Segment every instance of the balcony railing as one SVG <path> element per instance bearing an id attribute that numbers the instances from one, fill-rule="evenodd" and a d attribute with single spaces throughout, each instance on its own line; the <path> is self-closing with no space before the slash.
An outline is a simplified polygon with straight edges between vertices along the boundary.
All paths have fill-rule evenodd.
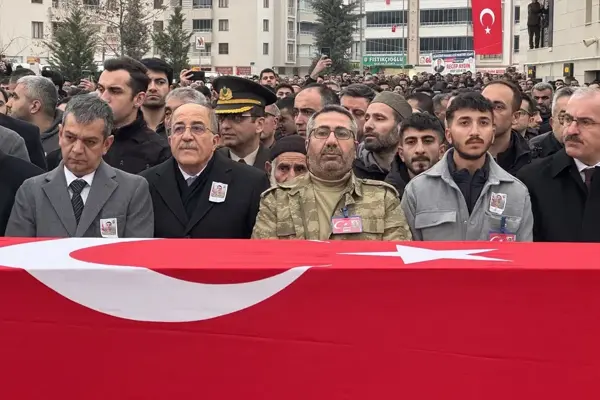
<path id="1" fill-rule="evenodd" d="M 316 32 L 312 31 L 301 31 L 303 30 L 299 31 L 299 34 L 302 35 L 308 35 L 315 36 L 316 34 Z"/>
<path id="2" fill-rule="evenodd" d="M 296 36 L 295 31 L 288 31 L 287 34 L 287 38 L 291 40 L 295 40 L 296 38 Z"/>

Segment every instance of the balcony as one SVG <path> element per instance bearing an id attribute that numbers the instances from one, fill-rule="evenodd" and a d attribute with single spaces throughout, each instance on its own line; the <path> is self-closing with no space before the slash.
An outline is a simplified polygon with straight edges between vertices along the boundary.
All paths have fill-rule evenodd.
<path id="1" fill-rule="evenodd" d="M 298 21 L 300 22 L 304 22 L 317 23 L 317 16 L 314 11 L 313 9 L 306 8 L 302 9 L 302 8 L 298 10 Z"/>
<path id="2" fill-rule="evenodd" d="M 310 67 L 312 63 L 312 58 L 308 56 L 298 56 L 297 59 L 297 66 L 300 67 Z"/>
<path id="3" fill-rule="evenodd" d="M 314 32 L 300 31 L 298 37 L 298 44 L 301 45 L 313 45 L 315 42 L 315 34 Z"/>

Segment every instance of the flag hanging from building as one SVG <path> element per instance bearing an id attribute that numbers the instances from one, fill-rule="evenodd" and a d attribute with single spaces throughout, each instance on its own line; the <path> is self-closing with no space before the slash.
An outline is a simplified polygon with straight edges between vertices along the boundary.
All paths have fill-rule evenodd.
<path id="1" fill-rule="evenodd" d="M 502 38 L 503 34 L 502 15 L 502 0 L 472 0 L 472 9 L 474 50 L 476 54 L 483 55 L 502 54 Z"/>

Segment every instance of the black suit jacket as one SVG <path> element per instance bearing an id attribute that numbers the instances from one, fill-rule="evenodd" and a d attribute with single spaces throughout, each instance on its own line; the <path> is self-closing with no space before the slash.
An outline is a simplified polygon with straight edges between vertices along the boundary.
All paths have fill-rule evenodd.
<path id="1" fill-rule="evenodd" d="M 257 153 L 255 161 L 253 165 L 254 167 L 266 172 L 265 167 L 265 163 L 270 160 L 270 150 L 266 147 L 261 144 Z M 225 147 L 218 150 L 221 154 L 230 159 L 231 159 L 230 148 Z"/>
<path id="2" fill-rule="evenodd" d="M 25 180 L 31 177 L 42 174 L 44 171 L 35 165 L 23 160 L 6 154 L 0 151 L 0 236 L 4 236 L 6 227 L 14 202 L 15 196 L 17 191 Z"/>
<path id="3" fill-rule="evenodd" d="M 521 169 L 517 176 L 527 187 L 530 193 L 534 220 L 533 237 L 534 241 L 549 242 L 600 242 L 600 170 L 596 171 L 589 193 L 572 158 L 566 154 L 565 149 L 563 149 L 548 157 L 537 160 Z"/>
<path id="4" fill-rule="evenodd" d="M 231 161 L 217 151 L 212 155 L 215 159 L 205 185 L 201 190 L 199 202 L 191 218 L 187 217 L 177 184 L 175 160 L 172 158 L 141 173 L 148 180 L 154 209 L 154 236 L 162 238 L 250 238 L 259 208 L 260 196 L 269 186 L 269 181 L 265 173 L 253 167 Z M 220 182 L 228 185 L 225 202 L 220 203 L 209 202 L 209 198 L 212 182 Z"/>
<path id="5" fill-rule="evenodd" d="M 12 130 L 19 134 L 24 140 L 28 151 L 29 157 L 31 162 L 44 170 L 47 170 L 45 155 L 42 146 L 39 128 L 32 124 L 4 115 L 0 113 L 0 125 Z"/>

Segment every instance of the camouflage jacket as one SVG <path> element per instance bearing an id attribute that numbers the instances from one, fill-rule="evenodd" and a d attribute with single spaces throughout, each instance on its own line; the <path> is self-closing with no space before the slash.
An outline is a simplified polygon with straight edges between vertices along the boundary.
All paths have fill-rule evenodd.
<path id="1" fill-rule="evenodd" d="M 342 209 L 345 207 L 349 216 L 360 216 L 362 221 L 362 233 L 331 234 L 329 239 L 336 240 L 411 240 L 410 230 L 400 205 L 397 192 L 392 186 L 383 182 L 356 178 L 352 173 L 351 181 L 344 191 L 332 217 L 342 217 Z M 314 191 L 314 186 L 310 178 L 310 173 L 294 180 L 292 185 L 277 185 L 264 192 L 261 199 L 260 208 L 254 228 L 252 238 L 257 239 L 296 239 L 319 240 L 319 229 L 318 214 Z"/>

